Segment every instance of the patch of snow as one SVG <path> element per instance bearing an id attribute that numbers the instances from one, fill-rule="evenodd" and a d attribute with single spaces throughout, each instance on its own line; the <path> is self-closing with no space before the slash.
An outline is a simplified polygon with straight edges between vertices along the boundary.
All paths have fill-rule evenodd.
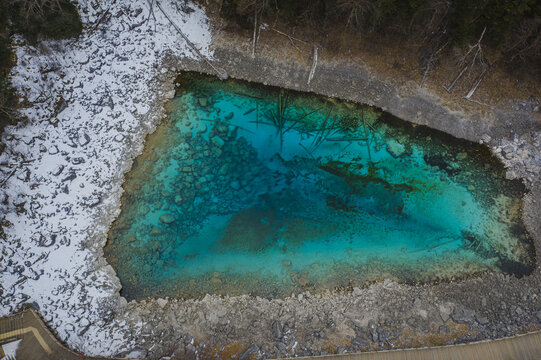
<path id="1" fill-rule="evenodd" d="M 2 345 L 2 348 L 4 355 L 0 360 L 9 360 L 16 359 L 16 353 L 20 343 L 23 340 L 16 340 Z"/>
<path id="2" fill-rule="evenodd" d="M 113 270 L 101 257 L 109 225 L 118 213 L 121 191 L 121 181 L 133 155 L 142 150 L 142 141 L 162 115 L 151 111 L 160 94 L 152 89 L 160 87 L 155 80 L 169 71 L 161 66 L 167 53 L 181 59 L 197 57 L 161 12 L 155 8 L 152 16 L 148 0 L 118 1 L 79 0 L 78 5 L 85 30 L 78 39 L 44 42 L 36 46 L 25 44 L 22 38 L 17 38 L 15 50 L 19 62 L 13 69 L 13 83 L 31 105 L 20 112 L 29 121 L 5 130 L 2 140 L 7 149 L 0 156 L 0 179 L 7 179 L 0 190 L 0 211 L 12 226 L 5 227 L 6 237 L 0 244 L 0 316 L 19 310 L 23 303 L 34 303 L 45 320 L 68 345 L 88 354 L 113 355 L 133 349 L 134 329 L 144 324 L 129 324 L 121 317 L 127 302 L 119 296 L 120 284 Z M 195 5 L 180 7 L 176 1 L 162 0 L 161 5 L 203 55 L 211 58 L 210 44 L 211 37 L 205 12 Z"/>

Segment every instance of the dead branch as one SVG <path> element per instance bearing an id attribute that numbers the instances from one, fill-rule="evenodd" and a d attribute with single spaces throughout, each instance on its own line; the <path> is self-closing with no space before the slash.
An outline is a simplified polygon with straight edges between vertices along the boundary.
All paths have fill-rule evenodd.
<path id="1" fill-rule="evenodd" d="M 347 16 L 346 28 L 353 28 L 359 30 L 363 27 L 367 19 L 371 19 L 375 18 L 373 15 L 376 10 L 375 2 L 367 0 L 338 0 L 337 5 L 337 9 L 342 13 Z"/>
<path id="2" fill-rule="evenodd" d="M 309 85 L 311 81 L 312 80 L 316 70 L 318 57 L 318 48 L 315 44 L 314 46 L 313 57 L 313 61 L 310 73 L 309 74 L 308 80 L 307 83 Z"/>
<path id="3" fill-rule="evenodd" d="M 291 36 L 274 28 L 272 28 L 270 29 L 276 32 L 289 38 L 290 39 L 301 42 L 305 44 L 309 44 L 308 42 Z"/>
<path id="4" fill-rule="evenodd" d="M 446 91 L 449 92 L 468 69 L 473 70 L 476 64 L 480 64 L 483 68 L 482 74 L 478 78 L 476 84 L 471 91 L 470 89 L 471 95 L 468 93 L 469 96 L 473 95 L 486 71 L 489 69 L 485 68 L 486 64 L 486 61 L 481 44 L 481 42 L 484 36 L 486 31 L 486 27 L 485 26 L 477 43 L 472 46 L 470 44 L 469 49 L 459 62 L 465 65 L 461 72 L 457 76 L 448 87 L 443 86 Z M 472 60 L 468 60 L 469 56 Z M 473 57 L 470 56 L 473 54 Z"/>
<path id="5" fill-rule="evenodd" d="M 260 23 L 258 27 L 257 34 L 256 43 L 259 43 L 259 41 L 261 33 L 261 29 L 266 29 L 266 24 L 262 23 Z"/>
<path id="6" fill-rule="evenodd" d="M 463 57 L 462 61 L 465 62 L 469 54 L 475 49 L 476 49 L 476 51 L 472 63 L 474 63 L 478 55 L 482 62 L 483 60 L 483 54 L 481 44 L 481 42 L 483 38 L 486 31 L 486 27 L 485 27 L 478 41 L 475 45 L 471 46 L 469 46 L 469 50 L 468 51 Z"/>
<path id="7" fill-rule="evenodd" d="M 468 65 L 466 65 L 463 69 L 452 82 L 448 87 L 443 86 L 444 89 L 448 92 L 450 92 L 452 88 L 453 88 L 456 83 L 468 68 Z"/>
<path id="8" fill-rule="evenodd" d="M 425 72 L 424 73 L 423 78 L 420 84 L 420 87 L 422 87 L 428 75 L 433 64 L 437 58 L 437 56 L 445 47 L 448 43 L 449 42 L 445 42 L 444 45 L 439 48 L 436 52 L 432 53 L 431 54 L 426 66 Z"/>
<path id="9" fill-rule="evenodd" d="M 8 176 L 4 179 L 3 180 L 1 184 L 0 183 L 0 187 L 4 186 L 7 181 L 13 176 L 18 169 L 18 167 L 15 167 Z"/>
<path id="10" fill-rule="evenodd" d="M 270 29 L 288 38 L 292 46 L 299 51 L 302 55 L 302 52 L 300 48 L 296 46 L 293 40 L 306 44 L 308 44 L 309 43 L 305 41 L 291 36 L 274 28 L 272 28 Z"/>
<path id="11" fill-rule="evenodd" d="M 488 68 L 485 68 L 478 78 L 474 86 L 465 97 L 466 99 L 470 99 L 471 97 L 475 92 L 482 80 L 485 74 L 488 70 Z"/>
<path id="12" fill-rule="evenodd" d="M 471 102 L 484 106 L 488 107 L 492 109 L 494 109 L 494 106 L 484 103 L 481 102 L 473 99 L 468 99 L 464 97 L 464 99 L 470 102 Z"/>
<path id="13" fill-rule="evenodd" d="M 150 21 L 150 17 L 152 16 L 154 20 L 154 30 L 156 30 L 156 22 L 157 22 L 154 11 L 154 0 L 147 0 L 147 1 L 149 5 L 149 13 L 148 17 L 146 21 L 147 23 Z"/>
<path id="14" fill-rule="evenodd" d="M 252 49 L 252 58 L 255 58 L 255 53 L 257 38 L 257 32 L 258 14 L 258 9 L 256 8 L 254 8 L 254 25 L 253 30 Z"/>

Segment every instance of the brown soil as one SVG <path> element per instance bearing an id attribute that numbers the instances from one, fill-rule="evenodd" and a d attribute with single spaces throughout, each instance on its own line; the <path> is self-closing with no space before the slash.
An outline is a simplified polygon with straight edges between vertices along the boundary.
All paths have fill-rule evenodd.
<path id="1" fill-rule="evenodd" d="M 370 74 L 376 74 L 380 79 L 398 86 L 403 94 L 408 94 L 419 88 L 425 74 L 425 68 L 421 64 L 420 46 L 413 41 L 408 41 L 401 37 L 380 36 L 373 34 L 364 35 L 347 31 L 343 28 L 332 29 L 326 34 L 321 34 L 313 27 L 288 25 L 279 20 L 266 18 L 263 22 L 267 28 L 261 29 L 256 50 L 256 57 L 269 57 L 280 59 L 284 62 L 292 62 L 310 67 L 312 62 L 313 46 L 318 45 L 318 63 L 349 63 L 357 65 L 368 70 Z M 474 94 L 469 100 L 465 99 L 466 94 L 472 89 L 481 71 L 479 66 L 466 71 L 449 92 L 443 88 L 450 85 L 463 68 L 457 62 L 466 49 L 448 46 L 440 54 L 437 65 L 428 72 L 423 87 L 427 93 L 438 96 L 445 106 L 451 110 L 468 112 L 475 111 L 482 114 L 493 107 L 509 111 L 519 110 L 528 112 L 541 123 L 541 78 L 534 76 L 536 72 L 525 69 L 512 72 L 503 66 L 499 53 L 486 47 L 483 48 L 485 57 L 491 65 Z M 206 6 L 208 15 L 214 28 L 213 35 L 218 42 L 225 40 L 251 53 L 252 39 L 252 29 L 243 29 L 223 19 L 219 14 L 218 4 L 212 3 Z"/>

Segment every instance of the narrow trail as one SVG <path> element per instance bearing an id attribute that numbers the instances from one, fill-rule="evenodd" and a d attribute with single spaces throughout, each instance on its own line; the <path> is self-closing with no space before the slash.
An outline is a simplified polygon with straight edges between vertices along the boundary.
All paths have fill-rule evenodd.
<path id="1" fill-rule="evenodd" d="M 294 359 L 305 359 L 324 360 L 328 359 L 341 360 L 453 360 L 459 359 L 464 360 L 479 360 L 483 359 L 498 360 L 537 360 L 541 358 L 541 331 L 537 331 L 530 333 L 501 339 L 462 344 L 437 347 L 371 352 L 337 355 L 329 355 L 313 357 L 298 357 Z"/>

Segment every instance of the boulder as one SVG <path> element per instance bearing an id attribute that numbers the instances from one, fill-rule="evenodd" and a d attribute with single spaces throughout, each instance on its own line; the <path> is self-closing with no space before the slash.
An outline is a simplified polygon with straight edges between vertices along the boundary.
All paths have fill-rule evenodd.
<path id="1" fill-rule="evenodd" d="M 159 219 L 160 221 L 161 222 L 165 224 L 170 224 L 175 222 L 175 218 L 170 214 L 163 214 L 165 215 L 161 215 Z"/>
<path id="2" fill-rule="evenodd" d="M 404 145 L 393 139 L 389 139 L 391 140 L 387 141 L 387 145 L 386 147 L 389 154 L 395 158 L 397 158 L 404 154 L 406 150 Z"/>
<path id="3" fill-rule="evenodd" d="M 370 345 L 369 341 L 366 340 L 359 337 L 356 337 L 352 339 L 351 343 L 358 348 L 365 348 L 370 346 Z"/>
<path id="4" fill-rule="evenodd" d="M 473 310 L 462 307 L 458 307 L 451 315 L 451 317 L 455 322 L 460 323 L 471 323 L 474 321 L 475 311 Z"/>
<path id="5" fill-rule="evenodd" d="M 217 136 L 215 137 L 213 137 L 212 140 L 213 143 L 216 147 L 221 148 L 224 146 L 225 142 L 223 139 Z"/>
<path id="6" fill-rule="evenodd" d="M 476 315 L 475 317 L 478 323 L 482 325 L 485 325 L 489 323 L 489 321 L 487 317 L 483 317 L 483 316 Z"/>
<path id="7" fill-rule="evenodd" d="M 253 355 L 258 353 L 259 352 L 259 348 L 257 345 L 253 344 L 245 350 L 240 356 L 239 359 L 242 360 L 249 358 Z"/>
<path id="8" fill-rule="evenodd" d="M 505 158 L 509 160 L 513 158 L 515 151 L 514 147 L 512 145 L 508 144 L 502 148 L 502 153 Z"/>
<path id="9" fill-rule="evenodd" d="M 282 325 L 278 322 L 274 322 L 272 326 L 272 332 L 276 340 L 282 339 L 283 337 Z"/>

